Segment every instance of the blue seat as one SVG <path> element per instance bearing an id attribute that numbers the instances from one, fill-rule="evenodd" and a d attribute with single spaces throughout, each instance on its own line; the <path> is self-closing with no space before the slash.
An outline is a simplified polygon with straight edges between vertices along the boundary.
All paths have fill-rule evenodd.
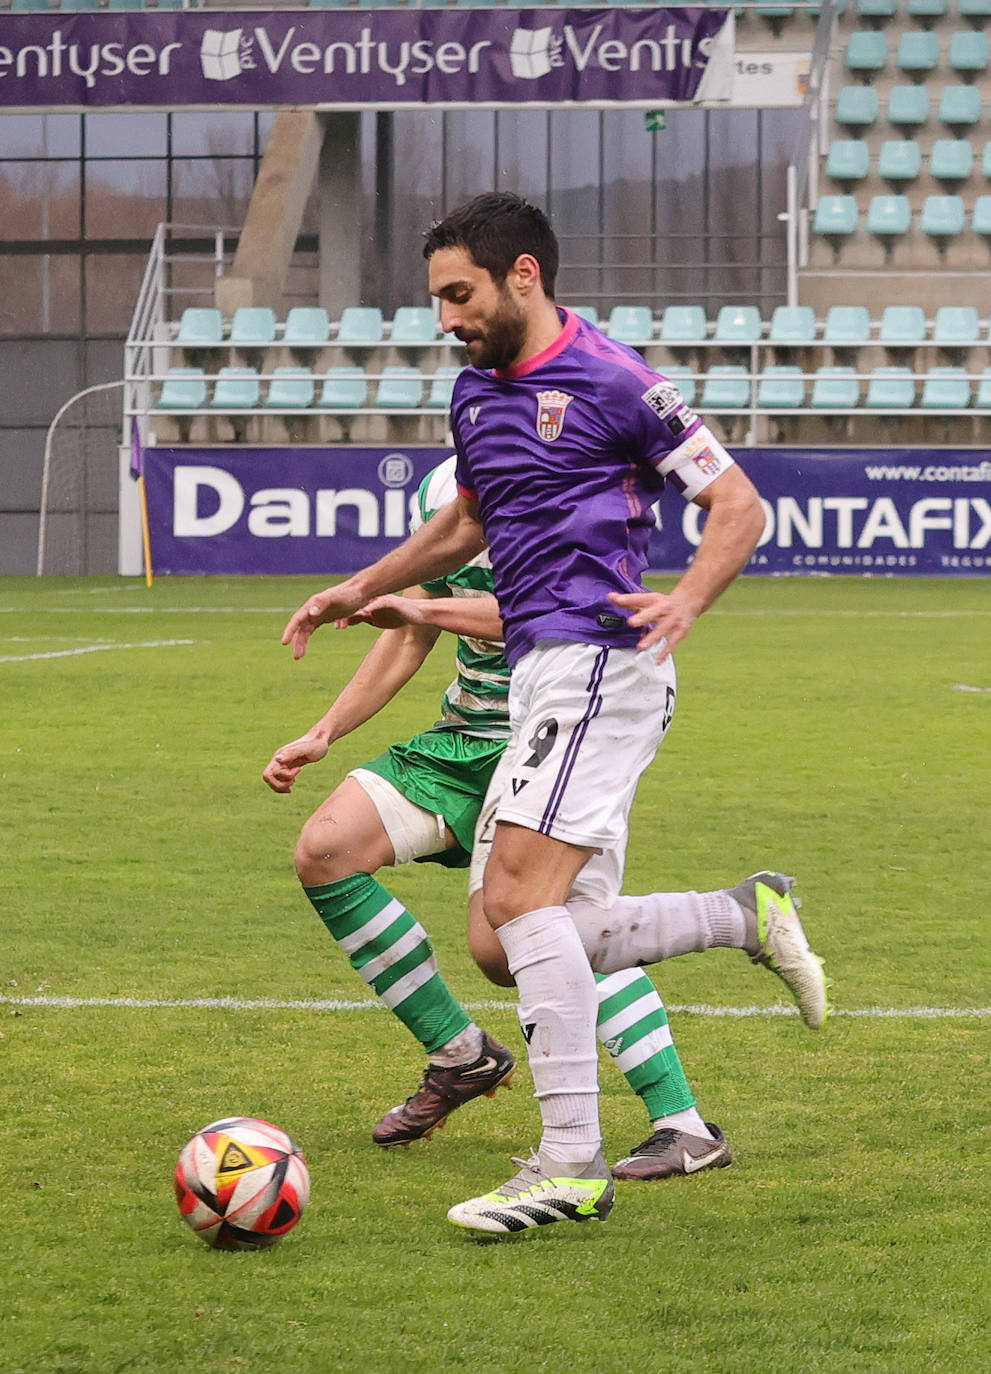
<path id="1" fill-rule="evenodd" d="M 980 195 L 975 201 L 972 213 L 971 226 L 973 232 L 985 238 L 991 238 L 991 195 Z"/>
<path id="2" fill-rule="evenodd" d="M 851 86 L 843 86 L 839 92 L 834 114 L 837 123 L 852 130 L 863 130 L 873 125 L 878 118 L 879 103 L 877 91 L 871 86 Z"/>
<path id="3" fill-rule="evenodd" d="M 653 334 L 653 319 L 651 310 L 644 306 L 628 306 L 618 305 L 613 307 L 610 313 L 606 328 L 609 337 L 629 345 L 641 345 L 651 342 Z"/>
<path id="4" fill-rule="evenodd" d="M 920 306 L 897 305 L 886 307 L 882 314 L 878 337 L 883 343 L 917 345 L 924 341 L 926 334 L 926 320 L 924 311 Z"/>
<path id="5" fill-rule="evenodd" d="M 825 173 L 827 177 L 847 187 L 867 177 L 870 169 L 870 155 L 867 142 L 860 139 L 837 139 L 830 145 L 825 164 Z"/>
<path id="6" fill-rule="evenodd" d="M 427 399 L 427 408 L 448 410 L 452 402 L 454 382 L 462 369 L 455 367 L 438 367 L 432 375 L 431 385 Z"/>
<path id="7" fill-rule="evenodd" d="M 934 343 L 942 346 L 965 347 L 977 344 L 979 339 L 980 323 L 978 312 L 973 305 L 956 306 L 946 305 L 938 308 L 933 322 L 932 337 Z"/>
<path id="8" fill-rule="evenodd" d="M 878 174 L 891 185 L 898 185 L 916 180 L 920 175 L 922 167 L 922 159 L 920 145 L 913 139 L 885 140 L 881 147 L 878 160 Z"/>
<path id="9" fill-rule="evenodd" d="M 145 9 L 144 0 L 107 0 L 106 8 L 111 11 L 135 11 Z"/>
<path id="10" fill-rule="evenodd" d="M 841 242 L 856 231 L 859 217 L 858 205 L 854 196 L 848 194 L 822 196 L 818 202 L 814 218 L 814 232 L 834 243 L 834 247 L 838 247 Z"/>
<path id="11" fill-rule="evenodd" d="M 925 27 L 944 17 L 948 11 L 948 0 L 906 0 L 905 13 Z"/>
<path id="12" fill-rule="evenodd" d="M 424 394 L 424 376 L 418 367 L 391 366 L 383 368 L 376 395 L 376 405 L 381 408 L 394 409 L 415 409 L 423 406 Z"/>
<path id="13" fill-rule="evenodd" d="M 916 394 L 916 385 L 913 372 L 909 367 L 899 366 L 886 366 L 876 368 L 869 379 L 865 404 L 867 409 L 888 411 L 909 409 L 915 404 Z"/>
<path id="14" fill-rule="evenodd" d="M 326 343 L 329 338 L 330 328 L 328 312 L 321 307 L 293 307 L 288 311 L 283 334 L 283 342 L 290 347 L 318 347 Z"/>
<path id="15" fill-rule="evenodd" d="M 931 149 L 929 171 L 932 178 L 947 186 L 954 186 L 969 178 L 973 169 L 974 155 L 972 146 L 967 139 L 941 139 L 935 141 Z"/>
<path id="16" fill-rule="evenodd" d="M 845 65 L 848 70 L 868 77 L 883 70 L 888 62 L 888 42 L 884 33 L 876 30 L 855 30 L 850 34 L 845 53 Z"/>
<path id="17" fill-rule="evenodd" d="M 337 410 L 351 410 L 364 408 L 367 404 L 368 396 L 368 384 L 363 368 L 356 366 L 339 366 L 328 369 L 324 378 L 318 403 L 322 408 Z"/>
<path id="18" fill-rule="evenodd" d="M 200 368 L 176 368 L 169 368 L 159 398 L 159 409 L 176 411 L 192 411 L 205 407 L 207 390 L 204 370 Z"/>
<path id="19" fill-rule="evenodd" d="M 976 75 L 985 71 L 989 60 L 989 41 L 987 33 L 959 30 L 951 36 L 947 58 L 947 64 L 951 70 L 960 73 L 970 73 Z"/>
<path id="20" fill-rule="evenodd" d="M 759 310 L 756 306 L 726 305 L 719 310 L 714 329 L 714 341 L 720 344 L 749 344 L 760 340 L 762 332 L 762 322 Z"/>
<path id="21" fill-rule="evenodd" d="M 894 85 L 890 91 L 886 111 L 886 118 L 890 124 L 911 133 L 918 129 L 928 121 L 930 113 L 930 94 L 925 85 Z"/>
<path id="22" fill-rule="evenodd" d="M 390 341 L 396 345 L 432 343 L 436 339 L 438 328 L 437 318 L 430 307 L 422 307 L 405 306 L 397 309 L 393 319 L 390 334 Z"/>
<path id="23" fill-rule="evenodd" d="M 220 311 L 212 308 L 189 307 L 182 312 L 176 339 L 177 344 L 188 347 L 220 343 L 223 339 L 223 319 Z"/>
<path id="24" fill-rule="evenodd" d="M 710 367 L 703 380 L 701 406 L 704 411 L 725 410 L 744 410 L 750 407 L 751 393 L 751 384 L 746 368 L 733 365 L 716 365 Z"/>
<path id="25" fill-rule="evenodd" d="M 823 341 L 834 346 L 858 346 L 869 341 L 871 329 L 870 317 L 866 306 L 844 306 L 838 305 L 830 307 L 826 316 L 823 333 Z"/>
<path id="26" fill-rule="evenodd" d="M 908 232 L 911 222 L 911 211 L 907 196 L 900 194 L 891 195 L 877 195 L 871 198 L 868 210 L 867 227 L 869 232 L 880 238 L 889 249 L 895 239 L 903 236 Z"/>
<path id="27" fill-rule="evenodd" d="M 961 18 L 973 20 L 978 23 L 991 18 L 991 0 L 957 0 L 957 13 Z"/>
<path id="28" fill-rule="evenodd" d="M 982 116 L 982 104 L 980 92 L 975 85 L 947 85 L 942 89 L 937 116 L 938 120 L 955 132 L 962 131 L 979 123 Z"/>
<path id="29" fill-rule="evenodd" d="M 260 398 L 260 385 L 257 372 L 252 368 L 234 366 L 222 367 L 217 374 L 210 403 L 211 408 L 237 411 L 250 410 L 257 406 Z"/>
<path id="30" fill-rule="evenodd" d="M 694 405 L 697 392 L 697 376 L 694 369 L 686 365 L 671 365 L 665 364 L 663 374 L 667 379 L 675 384 L 685 404 L 690 407 Z"/>
<path id="31" fill-rule="evenodd" d="M 265 406 L 270 409 L 285 410 L 307 409 L 313 406 L 315 394 L 315 382 L 310 369 L 305 367 L 278 366 L 274 370 L 265 401 Z"/>
<path id="32" fill-rule="evenodd" d="M 47 11 L 49 7 L 47 0 L 11 0 L 10 7 L 11 11 L 16 12 L 34 12 Z"/>
<path id="33" fill-rule="evenodd" d="M 898 0 L 856 0 L 855 13 L 858 19 L 877 20 L 883 23 L 895 15 L 898 5 Z"/>
<path id="34" fill-rule="evenodd" d="M 855 368 L 851 366 L 824 366 L 817 369 L 814 375 L 810 401 L 810 406 L 815 410 L 843 411 L 855 409 L 859 406 L 860 386 Z"/>
<path id="35" fill-rule="evenodd" d="M 76 12 L 91 12 L 100 9 L 100 0 L 62 0 L 60 7 L 63 11 Z"/>
<path id="36" fill-rule="evenodd" d="M 661 320 L 659 336 L 661 342 L 667 344 L 691 344 L 704 341 L 707 333 L 707 320 L 704 308 L 700 305 L 670 305 L 664 310 Z"/>
<path id="37" fill-rule="evenodd" d="M 776 344 L 802 344 L 814 341 L 816 334 L 815 310 L 809 306 L 777 306 L 772 314 L 768 337 L 770 342 Z"/>
<path id="38" fill-rule="evenodd" d="M 991 368 L 985 368 L 980 375 L 974 401 L 975 407 L 986 410 L 991 409 Z"/>
<path id="39" fill-rule="evenodd" d="M 970 407 L 971 386 L 966 367 L 948 366 L 950 367 L 932 367 L 923 384 L 921 403 L 922 409 L 955 410 L 964 410 Z"/>
<path id="40" fill-rule="evenodd" d="M 230 344 L 238 346 L 247 345 L 251 346 L 268 344 L 274 341 L 276 333 L 276 324 L 274 312 L 270 307 L 241 307 L 235 311 L 232 321 L 230 335 Z"/>
<path id="41" fill-rule="evenodd" d="M 597 307 L 593 305 L 576 305 L 569 307 L 573 312 L 589 323 L 597 327 L 599 326 L 599 313 Z"/>
<path id="42" fill-rule="evenodd" d="M 901 34 L 896 54 L 896 64 L 899 70 L 919 79 L 931 72 L 939 63 L 939 41 L 935 33 L 930 31 L 908 30 Z"/>
<path id="43" fill-rule="evenodd" d="M 924 201 L 919 221 L 919 228 L 925 234 L 935 239 L 947 239 L 955 237 L 963 232 L 965 223 L 965 211 L 963 199 L 957 195 L 929 195 Z"/>
<path id="44" fill-rule="evenodd" d="M 382 311 L 376 307 L 354 307 L 347 307 L 342 311 L 336 336 L 336 342 L 343 345 L 354 346 L 374 345 L 382 341 L 384 330 Z"/>
<path id="45" fill-rule="evenodd" d="M 758 378 L 757 406 L 766 410 L 796 409 L 805 405 L 805 373 L 801 367 L 788 365 L 773 365 L 765 368 L 764 373 Z"/>

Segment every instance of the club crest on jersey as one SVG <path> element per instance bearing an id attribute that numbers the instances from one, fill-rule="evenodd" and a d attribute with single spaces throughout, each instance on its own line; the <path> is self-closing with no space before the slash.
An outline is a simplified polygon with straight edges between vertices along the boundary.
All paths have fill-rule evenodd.
<path id="1" fill-rule="evenodd" d="M 566 408 L 574 398 L 570 395 L 556 390 L 537 392 L 538 411 L 536 425 L 539 437 L 548 442 L 556 440 L 561 435 Z"/>

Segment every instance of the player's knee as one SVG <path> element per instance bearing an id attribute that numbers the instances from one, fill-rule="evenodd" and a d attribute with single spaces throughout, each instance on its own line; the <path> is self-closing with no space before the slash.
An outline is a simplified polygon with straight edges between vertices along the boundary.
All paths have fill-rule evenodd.
<path id="1" fill-rule="evenodd" d="M 310 887 L 348 877 L 355 871 L 353 860 L 345 848 L 335 847 L 333 827 L 320 822 L 316 817 L 310 817 L 303 827 L 297 842 L 294 858 L 296 873 L 302 885 Z"/>

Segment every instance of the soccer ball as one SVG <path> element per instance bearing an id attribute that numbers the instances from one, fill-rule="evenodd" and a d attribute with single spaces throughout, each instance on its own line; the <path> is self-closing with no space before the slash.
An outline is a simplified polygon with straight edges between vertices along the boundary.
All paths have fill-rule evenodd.
<path id="1" fill-rule="evenodd" d="M 273 1124 L 248 1117 L 230 1117 L 212 1123 L 196 1133 L 182 1150 L 174 1174 L 175 1190 L 180 1212 L 192 1230 L 214 1248 L 226 1250 L 269 1248 L 296 1225 L 309 1199 L 310 1179 L 304 1156 L 290 1136 Z"/>

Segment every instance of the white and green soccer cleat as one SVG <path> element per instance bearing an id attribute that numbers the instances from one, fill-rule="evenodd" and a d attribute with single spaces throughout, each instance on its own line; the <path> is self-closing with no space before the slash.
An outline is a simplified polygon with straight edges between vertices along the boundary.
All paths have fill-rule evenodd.
<path id="1" fill-rule="evenodd" d="M 592 1162 L 570 1176 L 548 1176 L 541 1168 L 539 1157 L 535 1155 L 525 1161 L 514 1157 L 514 1162 L 521 1166 L 517 1174 L 494 1191 L 453 1206 L 448 1213 L 448 1219 L 455 1224 L 468 1229 L 491 1234 L 514 1234 L 561 1221 L 585 1222 L 591 1220 L 605 1221 L 613 1206 L 614 1188 L 608 1166 L 601 1151 Z"/>
<path id="2" fill-rule="evenodd" d="M 828 991 L 831 981 L 824 973 L 822 960 L 811 948 L 798 916 L 798 902 L 790 895 L 795 879 L 776 872 L 761 871 L 729 890 L 755 924 L 757 949 L 748 949 L 753 963 L 763 965 L 779 976 L 789 987 L 805 1025 L 812 1029 L 819 1029 L 829 1013 Z"/>

